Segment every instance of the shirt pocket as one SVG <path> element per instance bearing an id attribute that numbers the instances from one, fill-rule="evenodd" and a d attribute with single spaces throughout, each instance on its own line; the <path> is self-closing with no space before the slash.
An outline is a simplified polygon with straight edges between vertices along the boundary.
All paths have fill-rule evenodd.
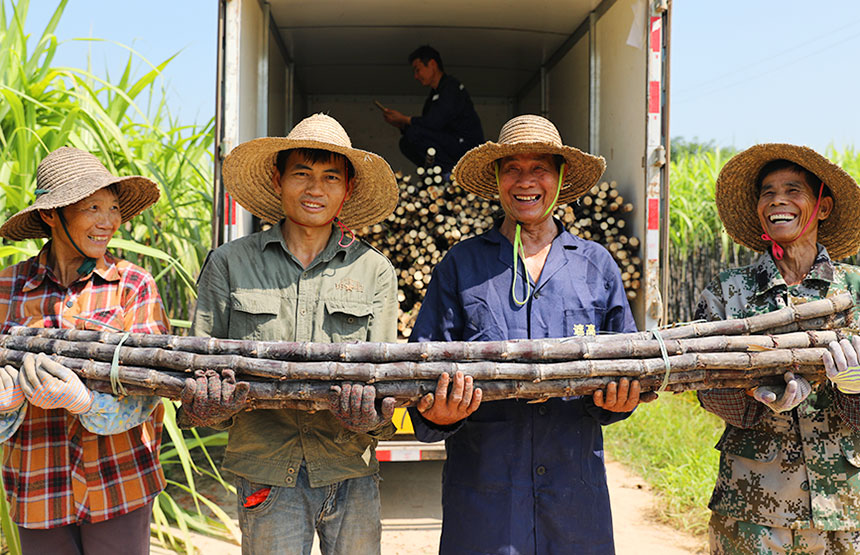
<path id="1" fill-rule="evenodd" d="M 563 337 L 590 335 L 595 335 L 600 331 L 603 321 L 605 311 L 603 308 L 594 307 L 590 308 L 565 309 L 563 321 L 564 322 Z"/>
<path id="2" fill-rule="evenodd" d="M 324 303 L 326 312 L 326 316 L 323 326 L 326 334 L 332 342 L 361 341 L 366 340 L 369 323 L 373 315 L 373 308 L 370 302 L 356 300 L 326 299 Z"/>
<path id="3" fill-rule="evenodd" d="M 780 437 L 772 435 L 772 432 L 765 432 L 757 430 L 727 427 L 715 448 L 723 453 L 763 463 L 772 462 L 781 448 Z"/>
<path id="4" fill-rule="evenodd" d="M 260 340 L 265 337 L 276 337 L 278 329 L 278 316 L 280 305 L 280 298 L 269 293 L 245 291 L 233 291 L 231 295 L 231 304 L 232 308 L 229 325 L 229 336 L 235 338 Z"/>
<path id="5" fill-rule="evenodd" d="M 120 305 L 89 311 L 83 311 L 74 319 L 76 329 L 80 329 L 112 332 L 125 329 L 124 324 L 124 311 Z"/>

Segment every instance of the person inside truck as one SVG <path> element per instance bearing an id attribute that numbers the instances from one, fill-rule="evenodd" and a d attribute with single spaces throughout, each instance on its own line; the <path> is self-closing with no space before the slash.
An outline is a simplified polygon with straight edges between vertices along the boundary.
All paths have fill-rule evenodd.
<path id="1" fill-rule="evenodd" d="M 455 245 L 435 269 L 409 341 L 482 341 L 550 338 L 636 330 L 618 268 L 606 248 L 568 233 L 551 214 L 557 205 L 574 201 L 592 187 L 604 172 L 604 160 L 563 144 L 554 123 L 537 115 L 515 116 L 502 127 L 498 142 L 488 142 L 469 151 L 454 168 L 455 181 L 467 191 L 488 200 L 498 197 L 505 216 L 488 232 Z M 655 393 L 641 393 L 638 381 L 619 380 L 589 397 L 554 398 L 542 403 L 508 400 L 481 403 L 483 392 L 474 386 L 472 378 L 458 373 L 439 377 L 435 394 L 425 396 L 409 411 L 418 440 L 429 442 L 446 440 L 447 459 L 443 476 L 443 522 L 440 553 L 550 553 L 605 554 L 614 552 L 610 507 L 604 467 L 601 426 L 625 419 L 638 404 L 656 399 Z"/>
<path id="2" fill-rule="evenodd" d="M 212 252 L 200 273 L 198 299 L 191 330 L 193 335 L 221 338 L 284 341 L 340 342 L 355 341 L 395 342 L 396 338 L 397 280 L 392 263 L 349 230 L 383 221 L 393 210 L 399 197 L 395 177 L 384 158 L 352 147 L 347 133 L 335 119 L 319 113 L 300 121 L 285 138 L 260 138 L 238 145 L 223 162 L 225 188 L 238 203 L 272 227 L 226 244 Z M 376 442 L 393 436 L 394 398 L 386 398 L 377 406 L 375 387 L 348 384 L 333 389 L 329 410 L 307 412 L 291 408 L 245 411 L 248 382 L 237 383 L 229 370 L 220 375 L 210 370 L 186 381 L 178 419 L 182 427 L 205 426 L 230 430 L 222 468 L 235 475 L 243 553 L 310 553 L 316 529 L 324 554 L 379 554 L 381 535 Z"/>
<path id="3" fill-rule="evenodd" d="M 720 452 L 719 472 L 709 507 L 713 511 L 708 529 L 712 554 L 753 554 L 860 553 L 860 338 L 831 343 L 823 358 L 827 377 L 814 384 L 787 367 L 783 384 L 749 389 L 711 389 L 697 394 L 702 407 L 727 422 L 717 448 Z M 716 181 L 716 204 L 725 230 L 737 243 L 764 254 L 750 266 L 723 271 L 704 290 L 696 310 L 696 318 L 719 320 L 742 318 L 848 291 L 860 294 L 860 267 L 833 262 L 860 250 L 860 190 L 852 176 L 810 148 L 786 144 L 758 144 L 736 155 L 725 164 Z M 845 327 L 860 328 L 860 305 L 855 306 Z"/>
<path id="4" fill-rule="evenodd" d="M 420 116 L 408 116 L 394 109 L 383 108 L 383 116 L 386 122 L 401 130 L 400 150 L 407 158 L 418 166 L 439 165 L 444 173 L 450 172 L 456 161 L 470 149 L 484 142 L 484 136 L 480 120 L 475 110 L 470 96 L 461 82 L 444 72 L 444 66 L 439 52 L 428 45 L 422 45 L 409 55 L 408 60 L 412 67 L 414 78 L 430 90 Z"/>
<path id="5" fill-rule="evenodd" d="M 0 439 L 3 449 L 3 475 L 10 515 L 18 527 L 21 549 L 24 554 L 149 554 L 150 524 L 154 501 L 166 484 L 159 458 L 164 407 L 159 396 L 125 396 L 121 389 L 112 394 L 90 390 L 77 375 L 45 354 L 26 355 L 19 370 L 10 365 L 0 368 Z M 107 252 L 108 242 L 119 227 L 159 199 L 158 184 L 143 176 L 114 177 L 94 155 L 75 148 L 62 147 L 46 155 L 37 168 L 35 201 L 0 226 L 1 237 L 13 241 L 49 237 L 39 254 L 0 271 L 0 333 L 7 334 L 14 326 L 167 334 L 168 319 L 153 277 L 142 268 Z"/>

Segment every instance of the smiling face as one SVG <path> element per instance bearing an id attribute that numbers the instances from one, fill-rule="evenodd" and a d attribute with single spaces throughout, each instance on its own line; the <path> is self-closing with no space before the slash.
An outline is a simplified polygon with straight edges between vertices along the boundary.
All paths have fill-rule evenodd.
<path id="1" fill-rule="evenodd" d="M 287 225 L 296 224 L 306 227 L 327 227 L 337 214 L 344 201 L 349 198 L 350 184 L 348 177 L 345 158 L 333 154 L 329 159 L 315 162 L 305 157 L 301 152 L 294 151 L 289 154 L 282 174 L 276 167 L 272 178 L 274 190 L 280 197 L 283 210 L 287 218 Z"/>
<path id="2" fill-rule="evenodd" d="M 109 241 L 121 224 L 122 217 L 117 196 L 110 188 L 102 188 L 85 199 L 64 208 L 39 212 L 43 220 L 51 229 L 52 246 L 58 259 L 77 258 L 81 256 L 72 244 L 72 240 L 87 257 L 98 258 L 104 255 Z M 68 235 L 63 229 L 58 212 L 61 210 L 65 219 Z"/>
<path id="3" fill-rule="evenodd" d="M 527 225 L 534 225 L 542 222 L 551 216 L 547 212 L 555 200 L 559 178 L 558 168 L 552 155 L 548 154 L 518 154 L 504 158 L 499 161 L 499 190 L 500 202 L 507 217 Z"/>
<path id="4" fill-rule="evenodd" d="M 762 182 L 757 208 L 757 213 L 762 227 L 773 240 L 781 244 L 788 244 L 798 239 L 802 230 L 813 215 L 818 196 L 818 191 L 814 191 L 802 173 L 791 169 L 781 169 L 766 175 Z M 833 198 L 828 196 L 822 198 L 819 208 L 814 220 L 808 226 L 804 234 L 813 246 L 817 239 L 818 223 L 829 216 L 833 206 Z"/>

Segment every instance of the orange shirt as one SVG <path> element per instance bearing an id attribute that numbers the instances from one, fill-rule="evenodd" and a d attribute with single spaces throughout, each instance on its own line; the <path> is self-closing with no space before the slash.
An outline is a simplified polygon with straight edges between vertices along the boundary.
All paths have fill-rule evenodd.
<path id="1" fill-rule="evenodd" d="M 62 409 L 43 409 L 25 403 L 23 420 L 3 446 L 3 478 L 13 520 L 24 527 L 41 529 L 85 522 L 99 522 L 135 510 L 155 498 L 166 485 L 158 458 L 162 429 L 163 407 L 160 403 L 144 423 L 118 434 L 100 436 L 85 429 L 78 417 Z M 93 272 L 77 280 L 67 288 L 60 285 L 47 265 L 48 244 L 38 255 L 0 272 L 0 333 L 6 333 L 13 326 L 107 330 L 114 328 L 141 333 L 167 333 L 168 319 L 152 276 L 140 267 L 107 254 L 99 260 Z"/>

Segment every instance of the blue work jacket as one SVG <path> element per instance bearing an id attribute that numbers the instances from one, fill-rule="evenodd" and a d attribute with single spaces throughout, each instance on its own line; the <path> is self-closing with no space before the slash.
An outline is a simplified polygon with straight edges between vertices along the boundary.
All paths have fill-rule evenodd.
<path id="1" fill-rule="evenodd" d="M 614 554 L 609 498 L 604 465 L 601 426 L 627 418 L 630 413 L 611 413 L 595 406 L 590 396 L 533 403 L 515 400 L 485 402 L 465 421 L 443 428 L 424 419 L 414 408 L 409 410 L 418 440 L 429 442 L 446 440 L 447 459 L 443 473 L 443 524 L 440 553 L 557 554 Z M 496 227 L 482 235 L 464 241 L 454 246 L 435 270 L 411 336 L 412 341 L 482 341 L 562 337 L 607 331 L 627 333 L 636 329 L 616 263 L 602 246 L 571 235 L 557 223 L 560 233 L 554 239 L 544 267 L 526 305 L 520 306 L 511 301 L 512 245 Z M 520 262 L 520 279 L 526 279 Z M 518 287 L 519 299 L 525 292 Z"/>

